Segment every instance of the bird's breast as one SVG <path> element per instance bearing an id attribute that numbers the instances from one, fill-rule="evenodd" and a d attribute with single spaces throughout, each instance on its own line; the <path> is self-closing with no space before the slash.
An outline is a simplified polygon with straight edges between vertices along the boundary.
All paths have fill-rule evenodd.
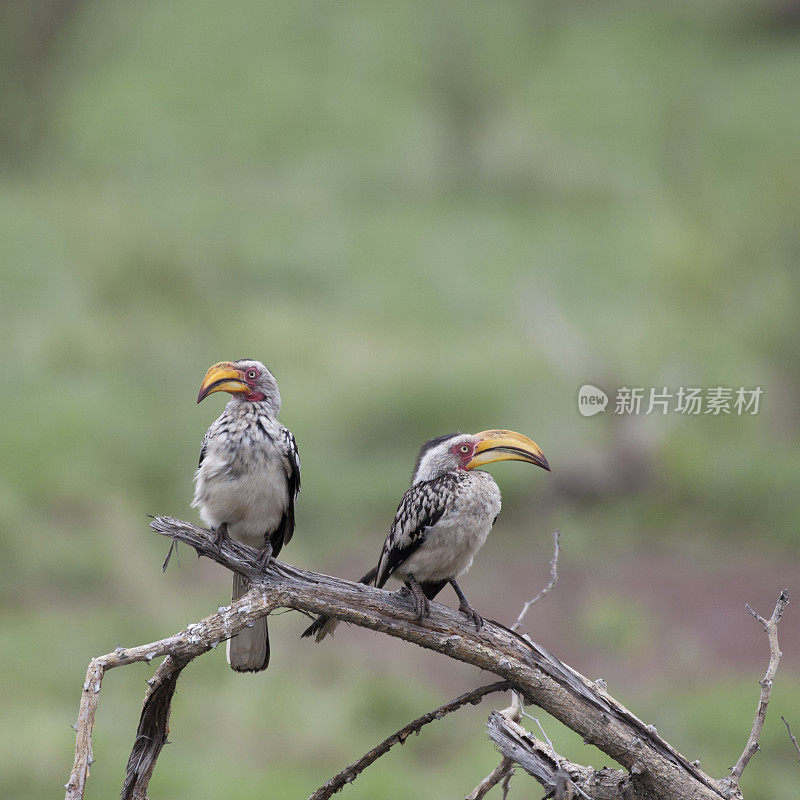
<path id="1" fill-rule="evenodd" d="M 501 496 L 497 485 L 488 473 L 475 474 L 463 482 L 453 508 L 439 519 L 427 532 L 424 543 L 394 572 L 401 580 L 410 572 L 420 581 L 444 580 L 457 577 L 468 570 L 475 556 L 485 542 L 501 507 Z"/>
<path id="2" fill-rule="evenodd" d="M 288 506 L 289 492 L 286 471 L 282 454 L 269 439 L 245 435 L 241 435 L 236 439 L 228 433 L 209 440 L 204 459 L 196 475 L 196 490 L 193 505 L 199 509 L 201 518 L 208 524 L 215 527 L 227 522 L 229 536 L 253 546 L 263 546 L 265 536 L 277 528 Z"/>

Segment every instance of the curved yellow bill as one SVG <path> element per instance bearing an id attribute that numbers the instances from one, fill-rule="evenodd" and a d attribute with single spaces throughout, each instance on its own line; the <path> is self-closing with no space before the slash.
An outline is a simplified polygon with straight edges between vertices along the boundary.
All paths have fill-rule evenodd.
<path id="1" fill-rule="evenodd" d="M 519 460 L 534 464 L 550 472 L 548 462 L 538 445 L 530 439 L 522 434 L 509 430 L 497 429 L 484 431 L 474 435 L 478 442 L 472 458 L 467 465 L 468 469 L 501 460 Z"/>
<path id="2" fill-rule="evenodd" d="M 219 362 L 209 368 L 203 380 L 198 394 L 197 403 L 199 403 L 213 392 L 226 391 L 232 393 L 246 393 L 251 390 L 242 379 L 241 373 L 229 362 Z"/>

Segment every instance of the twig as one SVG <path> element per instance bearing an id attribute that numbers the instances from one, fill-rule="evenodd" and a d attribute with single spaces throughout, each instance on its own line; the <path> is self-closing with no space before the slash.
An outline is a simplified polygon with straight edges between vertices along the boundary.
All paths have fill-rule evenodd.
<path id="1" fill-rule="evenodd" d="M 790 727 L 788 723 L 782 714 L 781 718 L 785 725 L 786 725 L 789 736 L 794 746 L 798 753 L 798 756 L 800 756 L 800 747 L 796 738 L 793 734 Z"/>
<path id="2" fill-rule="evenodd" d="M 515 773 L 514 767 L 508 770 L 506 775 L 501 783 L 501 788 L 503 789 L 503 793 L 502 800 L 506 800 L 510 789 L 510 782 Z"/>
<path id="3" fill-rule="evenodd" d="M 510 759 L 504 756 L 493 770 L 485 777 L 480 782 L 464 800 L 482 800 L 495 785 L 502 782 L 507 782 L 513 774 L 513 766 L 514 762 Z M 504 798 L 508 790 L 507 786 L 504 786 Z"/>
<path id="4" fill-rule="evenodd" d="M 789 595 L 787 590 L 782 590 L 771 617 L 768 621 L 756 613 L 750 606 L 746 604 L 746 609 L 757 621 L 763 625 L 768 636 L 770 655 L 766 673 L 760 684 L 761 688 L 759 700 L 751 731 L 746 745 L 739 759 L 731 770 L 729 778 L 720 783 L 727 786 L 734 792 L 738 791 L 739 782 L 742 774 L 754 753 L 759 749 L 759 741 L 763 728 L 774 679 L 782 653 L 779 648 L 777 628 L 785 608 L 789 601 Z"/>
<path id="5" fill-rule="evenodd" d="M 167 655 L 190 660 L 257 619 L 280 607 L 330 616 L 396 637 L 490 672 L 509 683 L 516 691 L 578 733 L 587 742 L 595 745 L 633 773 L 629 781 L 651 800 L 717 800 L 724 795 L 718 784 L 685 758 L 617 701 L 539 645 L 488 619 L 479 632 L 458 612 L 433 601 L 430 615 L 419 623 L 406 598 L 395 593 L 303 570 L 275 561 L 260 568 L 257 550 L 230 539 L 217 547 L 213 532 L 174 518 L 158 517 L 150 524 L 156 532 L 190 545 L 200 554 L 248 578 L 254 586 L 230 608 L 224 609 L 168 639 L 128 651 L 124 660 L 114 653 L 94 661 L 89 667 L 104 669 L 138 660 Z M 67 797 L 72 800 L 82 797 L 91 751 L 91 727 L 98 698 L 91 696 L 92 673 L 81 703 L 76 752 L 75 780 L 71 777 Z"/>
<path id="6" fill-rule="evenodd" d="M 525 603 L 515 623 L 511 626 L 511 630 L 515 631 L 519 630 L 522 626 L 523 621 L 529 609 L 546 595 L 553 587 L 558 580 L 557 565 L 560 548 L 560 532 L 557 528 L 553 534 L 554 550 L 554 555 L 550 567 L 550 580 L 546 586 L 532 599 Z"/>
<path id="7" fill-rule="evenodd" d="M 422 727 L 455 711 L 467 704 L 477 705 L 484 696 L 491 693 L 508 690 L 511 685 L 506 681 L 500 681 L 495 683 L 483 686 L 462 695 L 432 711 L 421 716 L 384 740 L 374 748 L 333 777 L 311 795 L 308 800 L 326 800 L 356 778 L 363 770 L 387 752 L 396 744 L 403 744 L 411 734 L 418 734 Z"/>

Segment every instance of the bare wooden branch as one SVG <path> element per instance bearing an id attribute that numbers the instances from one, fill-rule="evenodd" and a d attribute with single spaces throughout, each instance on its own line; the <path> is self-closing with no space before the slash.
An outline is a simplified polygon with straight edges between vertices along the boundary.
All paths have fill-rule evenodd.
<path id="1" fill-rule="evenodd" d="M 281 606 L 317 615 L 323 613 L 357 625 L 382 632 L 486 670 L 509 682 L 517 692 L 580 734 L 588 742 L 595 745 L 631 772 L 628 783 L 647 800 L 717 800 L 724 796 L 721 787 L 617 701 L 546 650 L 500 624 L 487 619 L 480 632 L 458 612 L 434 602 L 429 617 L 418 623 L 407 599 L 395 593 L 300 569 L 273 560 L 263 571 L 258 565 L 258 551 L 229 539 L 218 548 L 210 531 L 174 518 L 158 517 L 150 524 L 156 532 L 188 544 L 201 554 L 253 581 L 253 588 L 232 606 L 160 642 L 121 652 L 129 654 L 121 662 L 116 654 L 101 657 L 102 669 L 164 655 L 190 660 L 248 624 Z M 88 729 L 78 728 L 75 789 L 67 791 L 69 800 L 81 798 L 87 772 L 82 770 L 91 754 L 91 727 L 97 698 L 82 698 L 82 713 L 85 709 Z"/>
<path id="2" fill-rule="evenodd" d="M 534 736 L 504 712 L 493 711 L 487 725 L 489 736 L 500 750 L 504 757 L 518 764 L 537 780 L 547 791 L 547 797 L 566 797 L 566 782 L 572 782 L 582 795 L 595 800 L 648 800 L 652 796 L 636 779 L 636 775 L 622 770 L 604 768 L 600 770 L 572 763 L 555 753 L 549 745 Z"/>
<path id="3" fill-rule="evenodd" d="M 92 731 L 99 698 L 99 694 L 105 669 L 101 659 L 95 659 L 90 662 L 83 687 L 77 722 L 74 727 L 76 731 L 76 751 L 73 768 L 68 781 L 65 785 L 66 793 L 66 800 L 80 800 L 84 795 L 86 781 L 89 777 L 91 765 L 94 761 L 92 747 Z"/>
<path id="4" fill-rule="evenodd" d="M 406 737 L 398 738 L 408 729 L 431 715 L 425 715 L 384 741 L 356 762 L 348 766 L 314 793 L 308 800 L 323 800 L 342 788 L 344 784 L 352 781 L 362 771 L 390 749 L 398 740 L 402 744 Z M 504 783 L 504 798 L 507 794 L 510 778 L 514 775 L 513 762 L 503 757 L 491 773 L 484 778 L 467 797 L 466 800 L 480 800 L 498 783 Z M 550 567 L 550 581 L 533 599 L 526 602 L 511 630 L 517 630 L 522 626 L 522 622 L 529 609 L 552 589 L 558 577 L 557 571 L 560 531 L 556 530 L 554 534 L 554 554 Z M 436 718 L 448 707 L 443 706 L 430 713 Z M 512 691 L 513 698 L 518 704 L 518 695 Z M 419 727 L 414 732 L 419 734 Z M 506 684 L 506 688 L 510 688 L 510 684 Z M 459 698 L 454 703 L 463 700 Z M 461 703 L 456 707 L 461 707 Z"/>
<path id="5" fill-rule="evenodd" d="M 782 714 L 781 718 L 785 725 L 786 725 L 789 737 L 798 753 L 799 758 L 800 756 L 800 747 L 796 738 L 793 734 L 789 725 L 789 724 Z"/>
<path id="6" fill-rule="evenodd" d="M 511 630 L 516 631 L 522 627 L 523 621 L 529 609 L 544 597 L 553 587 L 558 580 L 557 565 L 560 548 L 560 532 L 557 528 L 553 534 L 554 552 L 550 567 L 550 580 L 546 586 L 533 598 L 525 603 L 515 623 L 511 626 Z"/>
<path id="7" fill-rule="evenodd" d="M 782 654 L 779 648 L 777 628 L 786 606 L 789 602 L 789 595 L 787 590 L 782 590 L 770 619 L 766 620 L 755 612 L 750 606 L 746 605 L 747 611 L 759 622 L 763 625 L 768 636 L 770 655 L 765 677 L 760 682 L 761 690 L 754 720 L 748 741 L 741 755 L 731 771 L 729 778 L 722 784 L 727 784 L 733 792 L 738 792 L 739 782 L 743 772 L 752 757 L 759 748 L 759 740 L 762 732 L 773 683 L 780 659 Z"/>
<path id="8" fill-rule="evenodd" d="M 473 690 L 462 695 L 432 711 L 427 712 L 384 740 L 374 748 L 333 777 L 311 795 L 308 800 L 326 800 L 356 778 L 363 770 L 387 752 L 396 744 L 403 744 L 410 735 L 419 733 L 422 727 L 469 704 L 477 705 L 487 694 L 509 690 L 510 684 L 506 681 L 499 681 Z"/>
<path id="9" fill-rule="evenodd" d="M 482 800 L 494 786 L 507 780 L 513 775 L 513 761 L 507 757 L 503 756 L 497 766 L 484 778 L 480 782 L 473 790 L 470 794 L 466 796 L 465 800 Z M 507 788 L 504 792 L 504 797 L 507 790 Z"/>
<path id="10" fill-rule="evenodd" d="M 147 800 L 147 788 L 158 757 L 167 740 L 172 699 L 174 695 L 180 673 L 189 662 L 168 655 L 158 669 L 150 683 L 150 687 L 146 695 L 135 740 L 126 770 L 126 775 L 121 794 L 121 800 Z"/>
<path id="11" fill-rule="evenodd" d="M 510 779 L 515 775 L 515 771 L 512 767 L 507 773 L 501 782 L 501 787 L 503 791 L 502 800 L 506 800 L 510 789 Z"/>

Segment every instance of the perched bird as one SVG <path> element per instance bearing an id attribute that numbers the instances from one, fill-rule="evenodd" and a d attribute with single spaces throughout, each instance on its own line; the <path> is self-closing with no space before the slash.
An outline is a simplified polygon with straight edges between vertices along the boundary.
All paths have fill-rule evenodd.
<path id="1" fill-rule="evenodd" d="M 203 440 L 195 482 L 196 486 L 192 506 L 198 508 L 203 521 L 215 530 L 219 546 L 227 536 L 261 550 L 260 559 L 263 566 L 291 539 L 295 526 L 294 503 L 300 488 L 300 461 L 294 436 L 276 420 L 281 407 L 281 398 L 275 378 L 263 364 L 250 358 L 232 362 L 219 362 L 208 369 L 197 397 L 198 403 L 214 392 L 225 391 L 232 395 L 220 417 L 209 428 Z M 264 617 L 251 628 L 246 628 L 227 642 L 228 663 L 236 671 L 259 671 L 267 668 L 270 655 L 267 621 Z M 235 601 L 248 590 L 248 580 L 234 572 L 232 597 Z"/>
<path id="2" fill-rule="evenodd" d="M 470 605 L 456 579 L 471 567 L 474 557 L 485 541 L 501 509 L 500 491 L 490 474 L 473 468 L 499 460 L 523 460 L 550 471 L 547 460 L 538 446 L 524 435 L 506 430 L 489 430 L 474 434 L 451 434 L 435 438 L 424 444 L 418 456 L 410 487 L 402 497 L 377 565 L 359 581 L 382 588 L 391 576 L 405 583 L 400 593 L 412 595 L 417 619 L 422 620 L 429 612 L 429 603 L 448 582 L 453 587 L 460 601 L 459 610 L 470 618 L 479 630 L 484 621 Z M 323 614 L 301 635 L 314 636 L 318 642 L 333 632 L 339 621 Z"/>

